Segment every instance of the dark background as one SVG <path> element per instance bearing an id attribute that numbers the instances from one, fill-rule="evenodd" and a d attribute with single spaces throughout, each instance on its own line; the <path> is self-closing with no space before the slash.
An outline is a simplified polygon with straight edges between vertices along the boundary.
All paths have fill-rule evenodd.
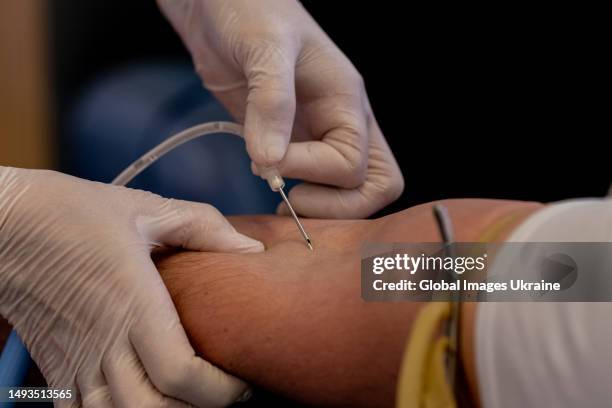
<path id="1" fill-rule="evenodd" d="M 572 197 L 605 195 L 612 179 L 610 167 L 609 84 L 609 44 L 604 44 L 603 25 L 597 18 L 597 10 L 588 11 L 564 8 L 558 5 L 537 9 L 533 6 L 500 6 L 496 9 L 476 7 L 472 9 L 435 5 L 428 9 L 418 9 L 399 2 L 329 2 L 312 0 L 302 2 L 323 28 L 354 63 L 364 77 L 375 114 L 402 168 L 406 182 L 405 193 L 387 212 L 439 198 L 460 197 L 489 197 L 549 201 Z M 153 0 L 103 1 L 58 0 L 51 3 L 52 21 L 51 36 L 58 115 L 58 135 L 62 134 L 66 109 L 81 87 L 115 66 L 156 57 L 189 58 L 178 37 L 160 13 Z"/>
<path id="2" fill-rule="evenodd" d="M 573 197 L 605 195 L 612 180 L 610 165 L 610 51 L 607 14 L 601 10 L 559 5 L 473 5 L 449 6 L 437 3 L 427 7 L 408 5 L 404 2 L 340 2 L 308 0 L 302 3 L 363 74 L 376 117 L 403 170 L 407 186 L 402 197 L 384 212 L 396 211 L 421 202 L 450 197 L 489 197 L 549 201 Z M 56 133 L 65 156 L 69 154 L 69 115 L 84 88 L 115 68 L 144 61 L 176 59 L 189 61 L 189 56 L 174 31 L 158 11 L 154 0 L 55 0 L 47 3 L 50 14 L 49 40 L 51 52 Z M 274 397 L 259 393 L 249 406 L 288 405 Z M 30 385 L 42 384 L 42 378 L 31 373 Z"/>

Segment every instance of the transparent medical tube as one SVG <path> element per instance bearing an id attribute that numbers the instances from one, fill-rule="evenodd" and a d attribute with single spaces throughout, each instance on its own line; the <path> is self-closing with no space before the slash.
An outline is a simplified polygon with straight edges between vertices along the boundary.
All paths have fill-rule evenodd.
<path id="1" fill-rule="evenodd" d="M 232 122 L 216 121 L 197 125 L 180 132 L 172 136 L 152 149 L 130 165 L 113 180 L 111 184 L 125 186 L 139 174 L 166 154 L 181 145 L 191 140 L 211 134 L 220 133 L 228 133 L 239 137 L 243 137 L 243 126 Z M 276 192 L 283 188 L 285 184 L 283 179 L 278 171 L 275 167 L 262 167 L 258 166 L 260 176 L 267 181 L 271 189 Z"/>
<path id="2" fill-rule="evenodd" d="M 129 166 L 112 181 L 112 184 L 125 186 L 127 184 L 143 171 L 163 156 L 177 147 L 191 140 L 211 134 L 220 133 L 226 133 L 235 135 L 241 137 L 243 136 L 243 126 L 230 122 L 219 121 L 217 122 L 211 122 L 197 125 L 180 132 L 172 136 L 145 154 Z"/>

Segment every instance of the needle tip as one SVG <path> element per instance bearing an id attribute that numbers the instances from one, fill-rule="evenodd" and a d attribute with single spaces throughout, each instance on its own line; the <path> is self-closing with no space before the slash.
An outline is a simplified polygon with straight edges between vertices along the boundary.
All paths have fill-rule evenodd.
<path id="1" fill-rule="evenodd" d="M 306 241 L 307 245 L 311 252 L 312 250 L 313 252 L 313 247 L 312 243 L 310 239 L 306 239 Z"/>

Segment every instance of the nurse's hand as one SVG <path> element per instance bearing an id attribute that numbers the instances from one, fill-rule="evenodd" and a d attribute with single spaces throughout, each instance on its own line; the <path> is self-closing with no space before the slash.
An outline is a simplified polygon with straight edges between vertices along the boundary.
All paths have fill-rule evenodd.
<path id="1" fill-rule="evenodd" d="M 78 391 L 76 403 L 88 407 L 122 407 L 145 406 L 184 407 L 187 403 L 202 407 L 220 407 L 236 401 L 248 389 L 244 382 L 228 375 L 195 355 L 164 284 L 150 258 L 151 249 L 162 245 L 180 247 L 198 251 L 256 252 L 264 250 L 261 243 L 237 232 L 219 212 L 209 205 L 170 200 L 146 192 L 82 180 L 55 172 L 23 170 L 0 167 L 0 314 L 7 318 L 21 336 L 51 387 L 71 387 Z"/>
<path id="2" fill-rule="evenodd" d="M 403 189 L 403 177 L 372 112 L 361 76 L 351 63 L 296 0 L 157 0 L 162 10 L 179 33 L 190 52 L 205 86 L 212 91 L 239 121 L 244 122 L 247 150 L 254 163 L 265 166 L 278 165 L 283 176 L 300 179 L 308 182 L 292 188 L 289 198 L 298 213 L 309 217 L 346 218 L 366 217 L 398 198 Z"/>

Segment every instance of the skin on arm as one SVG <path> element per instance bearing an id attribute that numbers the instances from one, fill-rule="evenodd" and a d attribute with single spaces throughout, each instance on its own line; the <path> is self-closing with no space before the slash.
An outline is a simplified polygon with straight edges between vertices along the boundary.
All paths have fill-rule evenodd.
<path id="1" fill-rule="evenodd" d="M 305 247 L 291 220 L 283 217 L 238 217 L 230 220 L 239 231 L 264 242 L 267 250 L 261 254 L 179 253 L 157 259 L 157 265 L 171 294 L 194 348 L 211 362 L 251 383 L 308 404 L 331 406 L 393 406 L 399 366 L 413 322 L 423 305 L 415 302 L 366 302 L 361 299 L 360 254 L 362 242 L 439 242 L 440 238 L 431 210 L 431 202 L 376 220 L 303 220 L 316 248 L 312 253 Z M 475 241 L 486 228 L 497 219 L 513 212 L 522 213 L 517 222 L 539 208 L 540 204 L 511 201 L 481 200 L 446 200 L 445 204 L 450 211 L 458 241 Z M 462 355 L 470 388 L 477 394 L 471 335 L 475 307 L 465 306 Z"/>

